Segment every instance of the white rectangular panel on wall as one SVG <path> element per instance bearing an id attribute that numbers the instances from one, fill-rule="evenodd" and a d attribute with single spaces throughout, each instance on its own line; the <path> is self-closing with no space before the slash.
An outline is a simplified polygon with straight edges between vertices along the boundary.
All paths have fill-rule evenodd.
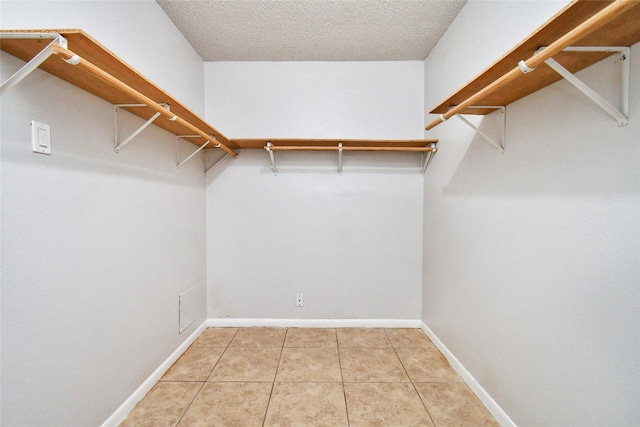
<path id="1" fill-rule="evenodd" d="M 193 286 L 188 289 L 179 295 L 179 333 L 183 332 L 195 321 L 197 313 L 197 293 L 195 292 L 196 286 Z"/>

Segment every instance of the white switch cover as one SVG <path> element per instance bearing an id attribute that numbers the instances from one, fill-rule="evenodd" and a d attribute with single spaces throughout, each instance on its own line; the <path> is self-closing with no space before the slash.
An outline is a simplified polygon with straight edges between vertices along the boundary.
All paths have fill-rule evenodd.
<path id="1" fill-rule="evenodd" d="M 33 120 L 31 121 L 32 143 L 32 148 L 33 152 L 45 154 L 51 154 L 50 126 Z"/>

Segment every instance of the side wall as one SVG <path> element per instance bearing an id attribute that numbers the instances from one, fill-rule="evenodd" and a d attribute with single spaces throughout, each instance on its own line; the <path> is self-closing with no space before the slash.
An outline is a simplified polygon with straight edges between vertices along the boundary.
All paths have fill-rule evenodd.
<path id="1" fill-rule="evenodd" d="M 343 174 L 337 174 L 337 153 L 278 153 L 279 174 L 275 176 L 269 168 L 269 155 L 262 150 L 244 150 L 237 160 L 225 161 L 207 176 L 207 198 L 208 314 L 213 318 L 356 319 L 419 319 L 421 311 L 422 177 L 419 172 L 420 158 L 415 154 L 345 153 Z M 423 112 L 423 62 L 332 63 L 205 63 L 206 105 L 208 119 L 217 123 L 235 137 L 344 138 L 422 138 Z M 295 308 L 296 293 L 304 294 L 304 307 Z"/>
<path id="2" fill-rule="evenodd" d="M 425 177 L 423 320 L 519 426 L 575 425 L 640 425 L 639 407 L 640 301 L 639 289 L 640 260 L 640 174 L 640 45 L 635 45 L 631 57 L 630 125 L 619 128 L 614 120 L 566 82 L 560 82 L 508 106 L 506 153 L 501 154 L 456 118 L 442 124 L 427 135 L 441 138 L 440 149 Z M 498 2 L 470 1 L 425 62 L 425 103 L 428 110 L 509 49 L 563 5 L 544 2 Z M 610 58 L 581 72 L 578 76 L 615 104 L 619 103 L 619 58 Z M 479 125 L 488 133 L 499 135 L 498 117 L 487 116 Z M 464 76 L 456 69 L 462 60 L 481 67 Z M 507 45 L 487 59 L 484 46 Z"/>
<path id="3" fill-rule="evenodd" d="M 113 151 L 113 106 L 38 69 L 26 79 L 3 95 L 1 101 L 1 328 L 1 424 L 87 426 L 102 424 L 141 384 L 205 319 L 205 204 L 202 159 L 197 159 L 176 171 L 174 137 L 152 125 L 118 154 Z M 2 2 L 2 28 L 82 28 L 157 83 L 181 99 L 194 101 L 193 110 L 202 110 L 202 79 L 189 80 L 190 87 L 171 86 L 181 75 L 202 76 L 203 64 L 155 2 Z M 50 156 L 31 153 L 30 119 L 50 124 L 53 152 Z M 178 331 L 178 294 L 195 285 L 194 324 L 180 335 Z M 3 52 L 0 70 L 3 81 L 24 63 Z M 121 113 L 121 126 L 132 130 L 141 120 Z M 142 46 L 139 39 L 153 35 L 156 42 Z"/>

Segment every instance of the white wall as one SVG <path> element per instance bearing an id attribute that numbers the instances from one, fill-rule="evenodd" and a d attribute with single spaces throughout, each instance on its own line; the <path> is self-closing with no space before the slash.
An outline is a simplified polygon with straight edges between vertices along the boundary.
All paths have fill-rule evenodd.
<path id="1" fill-rule="evenodd" d="M 208 313 L 210 317 L 254 318 L 359 319 L 419 319 L 421 310 L 422 178 L 419 172 L 419 159 L 416 155 L 347 153 L 342 175 L 337 174 L 336 153 L 278 154 L 280 171 L 276 177 L 270 170 L 267 152 L 260 150 L 244 150 L 238 159 L 225 162 L 207 176 L 207 239 Z M 346 138 L 422 138 L 423 112 L 423 62 L 375 63 L 205 63 L 205 77 L 207 118 L 235 137 Z M 295 293 L 304 293 L 305 306 L 297 309 L 294 303 Z"/>
<path id="2" fill-rule="evenodd" d="M 43 1 L 21 0 L 0 0 L 0 6 L 2 13 L 2 29 L 81 29 L 138 71 L 200 116 L 204 116 L 204 96 L 202 88 L 203 74 L 203 62 L 201 58 L 154 0 L 110 0 L 94 1 L 72 0 L 47 0 Z M 69 44 L 69 49 L 73 50 L 73 45 Z"/>
<path id="3" fill-rule="evenodd" d="M 20 84 L 2 95 L 1 103 L 1 234 L 2 254 L 1 425 L 34 425 L 85 426 L 102 424 L 205 318 L 205 204 L 202 162 L 197 159 L 176 171 L 174 136 L 152 126 L 116 155 L 113 150 L 113 106 L 38 69 Z M 175 41 L 181 36 L 154 2 L 71 2 L 15 3 L 2 1 L 2 28 L 53 26 L 84 28 L 122 58 L 138 50 L 139 27 L 163 35 L 162 42 L 144 47 L 145 54 L 133 59 L 167 81 L 177 75 L 202 73 L 202 61 L 164 62 L 167 56 L 186 57 Z M 194 284 L 199 298 L 196 322 L 180 336 L 178 332 L 178 294 Z M 47 156 L 31 153 L 29 121 L 34 119 L 51 125 L 53 155 Z M 2 52 L 0 71 L 3 80 L 24 63 Z M 179 98 L 188 99 L 203 88 L 196 79 L 189 90 L 175 92 Z M 141 121 L 124 113 L 121 124 L 130 129 Z"/>
<path id="4" fill-rule="evenodd" d="M 506 153 L 501 154 L 454 118 L 428 134 L 441 138 L 440 149 L 425 176 L 423 320 L 519 426 L 579 425 L 606 425 L 629 426 L 639 424 L 640 293 L 639 164 L 640 156 L 640 45 L 635 45 L 632 54 L 630 125 L 620 128 L 614 120 L 563 81 L 508 106 Z M 498 2 L 470 1 L 425 62 L 426 106 L 428 110 L 473 76 L 461 76 L 455 71 L 462 56 L 467 64 L 483 64 L 474 75 L 559 9 L 562 5 L 543 2 Z M 614 57 L 583 71 L 578 75 L 614 103 L 619 101 L 619 65 Z M 486 58 L 484 45 L 509 44 L 491 60 Z M 499 134 L 494 117 L 488 117 L 480 123 L 486 132 Z"/>

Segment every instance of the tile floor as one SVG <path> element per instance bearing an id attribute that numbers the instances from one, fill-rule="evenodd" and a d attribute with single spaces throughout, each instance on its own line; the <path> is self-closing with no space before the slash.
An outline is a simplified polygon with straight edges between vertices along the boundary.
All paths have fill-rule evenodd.
<path id="1" fill-rule="evenodd" d="M 205 330 L 129 415 L 120 426 L 351 426 L 498 426 L 497 422 L 453 370 L 443 356 L 420 329 L 209 328 Z"/>

